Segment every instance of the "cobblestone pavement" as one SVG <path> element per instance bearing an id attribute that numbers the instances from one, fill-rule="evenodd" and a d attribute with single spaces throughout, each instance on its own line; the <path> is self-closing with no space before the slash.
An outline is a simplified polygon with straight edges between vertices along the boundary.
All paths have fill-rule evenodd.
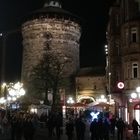
<path id="1" fill-rule="evenodd" d="M 48 140 L 46 139 L 50 140 L 50 138 L 48 138 L 48 135 L 47 128 L 38 128 L 38 129 L 35 134 L 34 140 Z M 0 134 L 0 140 L 10 140 L 10 132 L 8 129 L 7 132 L 5 135 Z M 85 135 L 85 140 L 90 140 L 90 138 L 89 127 L 87 127 Z M 67 140 L 67 137 L 65 133 L 65 128 L 63 128 L 63 135 L 61 136 L 61 140 Z M 132 130 L 129 138 L 125 138 L 122 140 L 133 140 L 132 134 Z M 108 140 L 117 140 L 116 136 L 115 138 L 114 138 L 110 136 L 110 139 Z M 56 136 L 54 135 L 51 140 L 56 140 Z M 76 140 L 76 134 L 74 134 L 74 136 L 73 140 Z M 137 139 L 140 140 L 140 137 Z M 23 138 L 22 140 L 24 140 Z"/>

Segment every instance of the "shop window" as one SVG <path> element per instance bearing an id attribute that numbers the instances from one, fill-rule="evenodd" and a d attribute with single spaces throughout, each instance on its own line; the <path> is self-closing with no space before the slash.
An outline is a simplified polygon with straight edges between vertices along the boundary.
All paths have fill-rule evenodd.
<path id="1" fill-rule="evenodd" d="M 139 124 L 140 122 L 140 104 L 136 104 L 134 107 L 134 119 L 135 117 L 138 122 Z"/>

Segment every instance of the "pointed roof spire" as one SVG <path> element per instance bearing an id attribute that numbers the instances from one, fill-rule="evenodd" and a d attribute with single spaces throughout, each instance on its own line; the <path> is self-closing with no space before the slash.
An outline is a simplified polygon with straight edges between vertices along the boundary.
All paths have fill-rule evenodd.
<path id="1" fill-rule="evenodd" d="M 58 0 L 47 0 L 45 4 L 44 3 L 44 7 L 48 7 L 52 6 L 53 7 L 57 7 L 61 8 L 62 7 L 60 1 Z"/>

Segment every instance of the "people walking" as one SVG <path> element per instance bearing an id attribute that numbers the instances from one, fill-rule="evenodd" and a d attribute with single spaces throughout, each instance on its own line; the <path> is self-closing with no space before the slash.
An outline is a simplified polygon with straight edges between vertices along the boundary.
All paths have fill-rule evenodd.
<path id="1" fill-rule="evenodd" d="M 86 126 L 84 122 L 82 117 L 78 117 L 80 118 L 77 118 L 75 124 L 76 130 L 77 140 L 84 140 L 85 134 L 85 130 Z"/>
<path id="2" fill-rule="evenodd" d="M 122 118 L 119 118 L 116 123 L 117 131 L 117 140 L 123 140 L 123 136 L 125 125 L 124 120 L 123 122 Z"/>
<path id="3" fill-rule="evenodd" d="M 98 128 L 97 119 L 95 119 L 91 122 L 90 126 L 91 140 L 98 140 Z"/>
<path id="4" fill-rule="evenodd" d="M 15 136 L 16 140 L 21 140 L 23 135 L 23 119 L 22 114 L 18 113 L 17 115 L 16 113 L 16 121 L 15 126 L 16 124 L 15 129 L 16 127 L 15 132 Z"/>
<path id="5" fill-rule="evenodd" d="M 11 118 L 10 123 L 11 121 L 11 140 L 15 140 L 16 132 L 16 116 L 14 114 Z"/>
<path id="6" fill-rule="evenodd" d="M 60 140 L 61 138 L 61 136 L 63 132 L 62 133 L 63 129 L 62 130 L 63 123 L 63 119 L 62 114 L 63 113 L 59 112 L 56 117 L 55 125 L 56 135 L 57 140 Z"/>
<path id="7" fill-rule="evenodd" d="M 74 128 L 74 124 L 72 118 L 69 118 L 68 122 L 66 124 L 66 134 L 68 138 L 68 140 L 72 140 L 73 138 Z"/>
<path id="8" fill-rule="evenodd" d="M 52 112 L 49 116 L 47 123 L 48 132 L 48 136 L 50 140 L 54 134 L 55 135 L 54 129 L 55 127 L 55 116 Z"/>
<path id="9" fill-rule="evenodd" d="M 23 125 L 23 128 L 24 132 L 23 130 L 24 134 L 24 139 L 27 140 L 33 140 L 34 136 L 34 132 L 35 132 L 34 126 L 30 115 L 27 115 L 25 118 Z"/>
<path id="10" fill-rule="evenodd" d="M 109 140 L 109 133 L 110 127 L 110 123 L 107 118 L 104 118 L 103 125 L 103 139 L 105 140 Z"/>
<path id="11" fill-rule="evenodd" d="M 136 119 L 133 119 L 132 124 L 133 133 L 134 137 L 134 140 L 138 140 L 138 130 L 140 125 L 138 123 Z"/>
<path id="12" fill-rule="evenodd" d="M 110 132 L 112 137 L 114 138 L 115 136 L 115 132 L 116 120 L 115 116 L 113 115 L 111 119 L 110 120 Z"/>
<path id="13" fill-rule="evenodd" d="M 99 140 L 103 140 L 104 136 L 104 129 L 103 120 L 104 119 L 100 118 L 98 120 L 98 134 Z"/>

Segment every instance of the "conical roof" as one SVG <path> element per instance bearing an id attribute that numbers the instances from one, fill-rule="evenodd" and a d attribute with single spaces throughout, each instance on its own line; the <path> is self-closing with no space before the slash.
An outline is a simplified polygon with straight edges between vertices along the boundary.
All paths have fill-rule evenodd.
<path id="1" fill-rule="evenodd" d="M 79 17 L 75 15 L 68 11 L 61 8 L 61 5 L 58 0 L 50 0 L 46 2 L 43 8 L 40 9 L 32 12 L 28 14 L 30 15 L 26 16 L 24 20 L 26 21 L 38 18 L 52 17 L 65 19 L 69 19 L 76 22 L 81 23 L 82 21 Z"/>

